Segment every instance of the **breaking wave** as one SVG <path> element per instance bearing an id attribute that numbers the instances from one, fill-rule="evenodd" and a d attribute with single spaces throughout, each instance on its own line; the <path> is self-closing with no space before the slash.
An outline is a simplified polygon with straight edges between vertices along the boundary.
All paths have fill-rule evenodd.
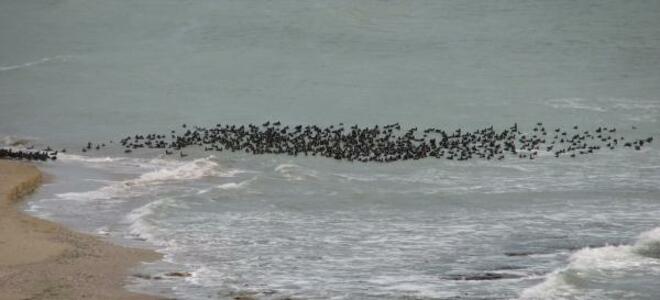
<path id="1" fill-rule="evenodd" d="M 651 271 L 660 272 L 660 226 L 650 231 L 642 233 L 635 244 L 631 245 L 607 246 L 581 249 L 570 256 L 568 265 L 549 274 L 544 281 L 523 291 L 519 299 L 524 300 L 559 299 L 599 299 L 616 296 L 617 291 L 607 290 L 607 295 L 603 294 L 603 289 L 589 287 L 597 286 L 599 282 L 611 282 L 620 277 L 624 278 L 629 274 L 639 273 L 643 271 Z M 621 295 L 625 295 L 625 291 L 621 291 Z"/>
<path id="2" fill-rule="evenodd" d="M 215 157 L 211 156 L 210 157 L 197 159 L 189 162 L 186 162 L 181 165 L 170 167 L 165 167 L 161 169 L 143 174 L 132 182 L 134 184 L 147 184 L 170 180 L 189 180 L 209 176 L 214 176 L 218 174 L 216 171 L 218 164 L 212 160 Z"/>
<path id="3" fill-rule="evenodd" d="M 215 162 L 213 156 L 207 157 L 185 162 L 170 161 L 150 172 L 144 173 L 137 178 L 113 183 L 96 190 L 84 192 L 77 192 L 57 194 L 56 196 L 62 199 L 84 201 L 102 199 L 110 199 L 119 196 L 135 196 L 148 191 L 136 188 L 147 187 L 169 181 L 188 180 L 192 180 L 212 176 L 221 176 L 222 174 L 218 172 L 218 163 Z M 116 162 L 123 158 L 85 158 L 84 161 L 89 162 Z M 68 156 L 69 158 L 80 159 L 84 158 L 72 156 Z"/>
<path id="4" fill-rule="evenodd" d="M 163 241 L 157 238 L 158 227 L 148 220 L 147 218 L 155 213 L 158 208 L 164 206 L 167 202 L 172 200 L 168 198 L 163 198 L 149 203 L 133 210 L 124 218 L 124 222 L 128 225 L 128 232 L 130 236 L 147 241 L 155 245 L 161 246 L 165 246 Z"/>

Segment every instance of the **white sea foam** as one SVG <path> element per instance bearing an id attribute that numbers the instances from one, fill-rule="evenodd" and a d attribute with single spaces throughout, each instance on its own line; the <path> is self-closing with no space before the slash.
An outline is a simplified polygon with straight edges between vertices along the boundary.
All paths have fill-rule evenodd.
<path id="1" fill-rule="evenodd" d="M 165 246 L 164 241 L 157 238 L 158 228 L 146 219 L 155 213 L 155 210 L 164 205 L 169 198 L 164 198 L 149 203 L 130 212 L 124 219 L 125 223 L 129 224 L 129 229 L 128 231 L 131 236 L 142 239 L 159 246 Z"/>
<path id="2" fill-rule="evenodd" d="M 207 176 L 213 176 L 218 174 L 216 170 L 218 164 L 212 160 L 213 156 L 210 157 L 197 159 L 189 162 L 186 162 L 180 165 L 164 167 L 155 171 L 146 173 L 131 182 L 134 184 L 145 184 L 170 180 L 185 180 L 196 179 Z"/>
<path id="3" fill-rule="evenodd" d="M 529 167 L 525 167 L 521 165 L 515 164 L 503 164 L 498 167 L 510 169 L 523 172 L 532 172 L 532 171 Z M 541 153 L 543 153 L 542 151 Z"/>
<path id="4" fill-rule="evenodd" d="M 291 181 L 300 181 L 312 178 L 318 178 L 318 172 L 314 170 L 310 169 L 294 164 L 284 163 L 286 164 L 281 164 L 277 166 L 274 170 L 281 175 Z"/>
<path id="5" fill-rule="evenodd" d="M 543 282 L 527 289 L 522 292 L 520 299 L 530 300 L 543 299 L 571 299 L 582 294 L 586 299 L 595 299 L 599 297 L 598 291 L 590 291 L 581 289 L 585 282 L 596 276 L 629 272 L 636 272 L 640 270 L 648 271 L 652 269 L 660 272 L 660 261 L 656 258 L 660 257 L 660 227 L 647 232 L 642 233 L 634 245 L 607 246 L 581 249 L 570 256 L 568 265 L 549 274 Z"/>
<path id="6" fill-rule="evenodd" d="M 58 160 L 65 162 L 76 162 L 85 164 L 87 166 L 106 168 L 127 168 L 150 169 L 156 169 L 166 167 L 176 167 L 186 162 L 175 160 L 169 160 L 158 158 L 150 159 L 126 157 L 117 156 L 109 157 L 97 157 L 60 153 L 58 155 Z"/>
<path id="7" fill-rule="evenodd" d="M 576 109 L 593 111 L 598 112 L 603 112 L 608 111 L 604 107 L 597 105 L 591 103 L 585 99 L 579 98 L 560 98 L 558 99 L 552 99 L 543 101 L 545 104 L 557 109 Z"/>
<path id="8" fill-rule="evenodd" d="M 116 183 L 111 185 L 103 187 L 97 190 L 82 192 L 73 192 L 56 194 L 57 197 L 61 199 L 77 201 L 103 200 L 113 198 L 117 194 L 122 191 L 121 186 Z"/>
<path id="9" fill-rule="evenodd" d="M 389 175 L 381 174 L 371 174 L 367 175 L 363 174 L 359 174 L 355 173 L 356 174 L 348 173 L 336 173 L 332 175 L 334 175 L 346 181 L 370 182 L 374 182 L 391 179 Z"/>
<path id="10" fill-rule="evenodd" d="M 191 272 L 191 276 L 185 279 L 190 283 L 196 285 L 209 285 L 209 281 L 217 283 L 225 276 L 219 270 L 215 270 L 206 266 L 202 266 Z"/>
<path id="11" fill-rule="evenodd" d="M 229 182 L 231 183 L 227 183 L 215 186 L 218 188 L 221 189 L 229 190 L 234 189 L 238 189 L 242 187 L 244 182 L 239 183 Z"/>
<path id="12" fill-rule="evenodd" d="M 110 163 L 124 161 L 129 158 L 123 157 L 96 157 L 84 156 L 72 154 L 58 153 L 58 159 L 62 161 L 71 161 L 91 163 Z"/>
<path id="13" fill-rule="evenodd" d="M 237 175 L 245 173 L 254 173 L 254 171 L 245 170 L 239 169 L 228 169 L 230 170 L 225 170 L 217 173 L 215 176 L 222 177 L 234 177 Z"/>
<path id="14" fill-rule="evenodd" d="M 257 178 L 253 176 L 253 178 L 239 182 L 232 182 L 221 184 L 216 186 L 216 188 L 224 190 L 232 190 L 241 189 L 247 186 L 253 181 Z"/>
<path id="15" fill-rule="evenodd" d="M 615 98 L 609 98 L 608 101 L 613 109 L 624 110 L 652 111 L 656 111 L 660 109 L 660 105 L 657 99 L 653 100 L 647 99 L 646 100 L 642 99 L 637 99 Z"/>
<path id="16" fill-rule="evenodd" d="M 62 199 L 82 201 L 109 199 L 119 196 L 124 197 L 138 195 L 148 191 L 139 189 L 141 188 L 159 184 L 170 181 L 191 180 L 209 176 L 215 176 L 221 173 L 217 171 L 218 165 L 213 159 L 213 155 L 208 157 L 185 162 L 171 161 L 166 162 L 164 166 L 157 168 L 153 163 L 148 166 L 156 170 L 144 173 L 137 178 L 123 181 L 114 182 L 97 190 L 82 192 L 74 192 L 57 194 L 56 196 Z M 96 161 L 84 160 L 87 162 L 116 162 L 119 158 L 108 158 Z"/>
<path id="17" fill-rule="evenodd" d="M 25 68 L 45 63 L 50 62 L 61 61 L 65 61 L 71 56 L 56 56 L 52 57 L 46 57 L 38 60 L 27 62 L 22 64 L 6 66 L 0 66 L 0 72 L 4 71 L 8 71 Z"/>
<path id="18" fill-rule="evenodd" d="M 642 233 L 633 248 L 633 251 L 638 254 L 643 256 L 660 259 L 660 227 L 659 227 L 649 231 Z"/>
<path id="19" fill-rule="evenodd" d="M 100 235 L 110 235 L 111 233 L 111 232 L 108 227 L 109 226 L 102 226 L 98 228 L 97 228 L 95 232 Z"/>

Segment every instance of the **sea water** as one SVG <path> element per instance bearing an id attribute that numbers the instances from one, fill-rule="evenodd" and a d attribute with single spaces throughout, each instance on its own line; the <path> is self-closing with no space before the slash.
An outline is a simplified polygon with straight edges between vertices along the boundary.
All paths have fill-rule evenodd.
<path id="1" fill-rule="evenodd" d="M 55 179 L 42 187 L 24 207 L 30 213 L 131 246 L 151 248 L 165 255 L 162 261 L 141 266 L 133 272 L 163 277 L 159 281 L 131 277 L 129 289 L 184 299 L 229 299 L 241 295 L 262 299 L 657 299 L 660 295 L 660 150 L 653 144 L 638 151 L 619 148 L 573 159 L 544 153 L 536 160 L 452 161 L 430 159 L 383 164 L 342 162 L 323 158 L 241 154 L 190 149 L 185 159 L 145 150 L 126 155 L 116 144 L 122 136 L 180 130 L 182 125 L 246 124 L 278 119 L 286 124 L 358 124 L 364 126 L 400 122 L 404 127 L 479 128 L 491 126 L 502 129 L 516 123 L 525 131 L 542 121 L 547 128 L 578 126 L 590 131 L 600 126 L 614 127 L 626 138 L 660 136 L 660 4 L 654 1 L 84 1 L 5 1 L 0 4 L 0 134 L 3 144 L 50 146 L 69 150 L 54 162 L 38 164 Z M 80 153 L 87 141 L 109 144 L 104 150 Z M 190 272 L 190 277 L 163 276 L 171 271 Z"/>

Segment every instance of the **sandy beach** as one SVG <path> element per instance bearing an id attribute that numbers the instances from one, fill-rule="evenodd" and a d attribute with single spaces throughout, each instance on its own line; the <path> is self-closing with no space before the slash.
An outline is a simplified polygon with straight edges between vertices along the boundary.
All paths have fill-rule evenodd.
<path id="1" fill-rule="evenodd" d="M 142 262 L 158 259 L 159 255 L 153 251 L 116 246 L 92 236 L 71 231 L 60 225 L 26 215 L 16 209 L 17 201 L 37 188 L 42 180 L 42 174 L 37 168 L 29 164 L 11 161 L 0 160 L 0 299 L 161 299 L 156 297 L 128 292 L 123 286 L 131 268 Z"/>

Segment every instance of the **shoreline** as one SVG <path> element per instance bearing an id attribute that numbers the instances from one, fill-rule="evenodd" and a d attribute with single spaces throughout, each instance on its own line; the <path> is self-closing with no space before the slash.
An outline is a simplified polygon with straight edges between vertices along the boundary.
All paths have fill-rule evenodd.
<path id="1" fill-rule="evenodd" d="M 122 299 L 145 300 L 166 299 L 161 297 L 130 292 L 124 288 L 130 270 L 142 262 L 158 260 L 161 256 L 155 251 L 118 246 L 94 236 L 72 231 L 59 224 L 27 215 L 18 209 L 17 205 L 23 198 L 41 185 L 43 176 L 39 169 L 28 163 L 14 161 L 0 160 L 0 292 L 0 300 L 21 299 Z"/>

